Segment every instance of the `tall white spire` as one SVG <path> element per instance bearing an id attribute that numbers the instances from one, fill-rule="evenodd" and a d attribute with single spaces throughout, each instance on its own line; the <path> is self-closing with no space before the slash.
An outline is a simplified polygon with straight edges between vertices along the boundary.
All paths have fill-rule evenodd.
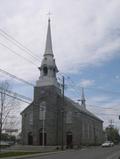
<path id="1" fill-rule="evenodd" d="M 49 17 L 48 22 L 48 27 L 47 34 L 46 43 L 44 56 L 49 55 L 55 56 L 53 54 L 52 45 L 51 32 L 50 19 Z"/>
<path id="2" fill-rule="evenodd" d="M 50 19 L 49 17 L 48 21 L 48 25 L 47 34 L 45 48 L 44 56 L 40 67 L 39 66 L 40 74 L 39 80 L 37 80 L 36 84 L 38 87 L 43 86 L 54 86 L 59 87 L 59 85 L 57 81 L 56 74 L 58 71 L 58 69 L 56 65 L 53 53 L 52 46 L 51 32 Z"/>

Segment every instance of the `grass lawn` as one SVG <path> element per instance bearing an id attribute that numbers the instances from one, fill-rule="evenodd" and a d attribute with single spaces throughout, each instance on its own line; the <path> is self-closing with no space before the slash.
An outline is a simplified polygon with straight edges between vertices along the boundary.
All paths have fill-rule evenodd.
<path id="1" fill-rule="evenodd" d="M 11 157 L 15 156 L 26 155 L 39 153 L 41 152 L 6 152 L 4 153 L 0 153 L 0 158 L 5 157 Z"/>

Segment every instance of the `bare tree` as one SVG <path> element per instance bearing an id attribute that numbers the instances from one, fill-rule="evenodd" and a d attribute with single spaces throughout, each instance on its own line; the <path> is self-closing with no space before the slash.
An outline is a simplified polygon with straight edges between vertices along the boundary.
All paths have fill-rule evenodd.
<path id="1" fill-rule="evenodd" d="M 1 82 L 0 85 L 0 143 L 1 141 L 1 137 L 3 130 L 7 129 L 8 127 L 10 130 L 10 126 L 12 126 L 12 129 L 15 125 L 16 121 L 14 117 L 14 120 L 12 120 L 13 118 L 13 114 L 14 116 L 15 117 L 15 110 L 16 110 L 15 108 L 17 104 L 16 101 L 15 94 L 14 97 L 9 96 L 8 93 L 8 92 L 10 88 L 10 86 L 8 82 L 4 81 L 5 82 Z M 10 124 L 8 123 L 12 123 L 12 125 Z M 14 122 L 14 126 L 13 125 Z"/>

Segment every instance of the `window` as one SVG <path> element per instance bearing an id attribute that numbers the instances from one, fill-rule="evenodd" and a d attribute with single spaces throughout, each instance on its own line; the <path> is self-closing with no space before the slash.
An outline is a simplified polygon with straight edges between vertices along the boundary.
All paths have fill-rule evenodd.
<path id="1" fill-rule="evenodd" d="M 83 121 L 82 123 L 82 135 L 84 138 L 85 130 L 85 126 Z"/>
<path id="2" fill-rule="evenodd" d="M 55 67 L 53 70 L 54 75 L 55 77 L 56 71 Z"/>
<path id="3" fill-rule="evenodd" d="M 32 125 L 33 125 L 33 113 L 31 111 L 29 114 L 29 124 Z"/>
<path id="4" fill-rule="evenodd" d="M 66 114 L 66 122 L 67 124 L 71 124 L 72 122 L 72 111 L 68 111 Z"/>
<path id="5" fill-rule="evenodd" d="M 48 69 L 46 65 L 43 69 L 44 76 L 46 76 L 48 72 Z"/>
<path id="6" fill-rule="evenodd" d="M 45 120 L 46 112 L 46 102 L 44 101 L 40 103 L 39 110 L 39 119 L 41 120 Z"/>

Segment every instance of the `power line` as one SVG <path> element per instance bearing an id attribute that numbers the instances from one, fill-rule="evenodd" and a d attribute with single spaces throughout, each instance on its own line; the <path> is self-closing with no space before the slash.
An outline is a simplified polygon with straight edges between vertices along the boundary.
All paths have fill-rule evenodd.
<path id="1" fill-rule="evenodd" d="M 117 115 L 118 116 L 119 112 L 118 114 L 112 113 L 107 112 L 109 113 L 106 112 L 105 114 L 105 112 L 103 113 L 94 111 L 94 115 L 95 114 L 106 116 L 116 116 Z M 104 109 L 105 110 L 111 110 L 118 111 L 116 108 L 116 110 L 112 108 L 99 107 L 100 108 Z M 94 107 L 92 106 L 99 108 L 97 107 L 99 106 L 89 105 L 87 106 Z M 116 111 L 116 113 L 117 113 L 117 112 Z"/>
<path id="2" fill-rule="evenodd" d="M 120 92 L 108 90 L 103 89 L 99 88 L 91 87 L 87 88 L 89 87 L 85 87 L 85 89 L 90 89 L 91 91 L 91 89 L 104 92 L 107 93 L 116 94 L 120 94 Z M 75 89 L 76 92 L 76 87 L 81 89 L 82 88 L 84 87 L 80 86 L 76 86 L 75 82 L 71 79 L 71 77 L 66 74 L 65 74 L 67 82 L 68 80 L 72 83 L 71 87 Z M 61 74 L 65 75 L 62 73 L 61 73 Z M 77 90 L 78 92 L 78 89 Z"/>
<path id="3" fill-rule="evenodd" d="M 70 84 L 67 84 L 66 81 L 68 81 L 68 76 L 66 76 L 66 75 L 64 76 L 64 74 L 63 73 L 59 72 L 59 75 L 62 77 L 64 76 L 65 79 L 65 89 L 69 89 L 70 87 L 69 86 L 71 86 L 73 88 L 73 90 L 75 90 L 75 93 L 76 95 L 79 96 L 80 93 L 80 91 L 78 91 L 78 89 L 75 89 L 75 87 L 74 86 L 75 84 L 73 85 L 72 84 L 75 82 L 71 81 L 73 83 L 70 85 Z M 61 79 L 58 77 L 58 78 Z M 79 92 L 77 93 L 77 92 Z M 66 77 L 65 77 L 66 76 Z M 67 77 L 67 78 L 66 78 Z M 70 78 L 69 78 L 70 79 Z M 78 97 L 79 98 L 79 97 Z"/>
<path id="4" fill-rule="evenodd" d="M 28 104 L 30 104 L 30 103 L 22 99 L 11 95 L 5 92 L 4 93 L 4 94 L 8 96 L 18 100 Z M 0 93 L 3 93 L 3 92 L 0 91 Z"/>
<path id="5" fill-rule="evenodd" d="M 31 83 L 25 80 L 14 75 L 4 70 L 0 69 L 0 73 L 1 72 L 7 75 L 20 81 L 25 83 L 26 84 L 27 84 L 34 87 L 34 84 Z M 113 109 L 111 108 L 107 108 L 93 105 L 89 105 L 87 106 L 94 107 L 104 109 Z M 67 86 L 68 86 L 68 85 L 67 84 Z M 78 94 L 77 93 L 77 95 L 78 95 Z M 115 110 L 115 109 L 114 108 L 114 110 Z"/>
<path id="6" fill-rule="evenodd" d="M 18 47 L 23 50 L 32 57 L 38 61 L 39 61 L 38 58 L 40 58 L 40 57 L 36 55 L 36 57 L 34 54 L 31 50 L 26 47 L 12 36 L 6 32 L 2 29 L 0 27 L 0 31 L 3 33 L 0 33 L 0 35 L 4 37 L 5 38 Z M 84 88 L 87 89 L 91 89 L 98 90 L 103 92 L 116 94 L 120 94 L 120 92 L 113 91 L 109 90 L 104 90 L 104 89 L 89 87 L 91 88 Z M 5 47 L 16 54 L 23 58 L 23 57 L 11 49 L 9 48 L 5 45 L 1 43 L 0 44 L 1 45 Z M 75 84 L 67 74 L 64 75 L 68 78 L 66 79 L 69 80 L 73 83 L 72 84 L 76 85 Z M 23 59 L 25 59 L 33 64 L 33 62 L 25 58 Z M 59 74 L 63 75 L 65 74 L 61 73 Z M 77 86 L 80 88 L 83 88 L 79 86 Z M 34 65 L 38 66 L 35 64 L 34 64 Z"/>
<path id="7" fill-rule="evenodd" d="M 18 45 L 14 42 L 10 40 L 8 39 L 10 38 L 8 38 L 2 34 L 0 32 L 0 36 L 1 35 L 6 39 L 19 48 L 23 51 L 24 51 L 28 54 L 33 58 L 38 61 L 39 61 L 38 58 L 36 58 L 27 52 L 26 51 L 26 50 Z"/>
<path id="8" fill-rule="evenodd" d="M 25 80 L 14 75 L 0 68 L 0 72 L 1 72 L 15 79 L 20 81 L 33 87 L 34 87 L 34 84 L 31 83 Z"/>
<path id="9" fill-rule="evenodd" d="M 17 96 L 23 99 L 30 101 L 32 101 L 32 99 L 30 99 L 30 98 L 17 93 L 9 90 L 5 90 L 6 92 L 15 96 Z M 5 89 L 1 87 L 0 86 L 0 90 L 3 90 Z M 4 93 L 2 91 L 0 92 Z"/>
<path id="10" fill-rule="evenodd" d="M 117 114 L 113 114 L 102 113 L 98 113 L 96 112 L 95 114 L 108 116 L 116 116 L 117 115 L 118 118 L 118 115 Z"/>
<path id="11" fill-rule="evenodd" d="M 102 107 L 94 105 L 86 105 L 93 108 L 94 107 L 98 108 L 99 109 L 113 110 L 117 111 L 119 110 L 114 108 L 108 107 Z"/>
<path id="12" fill-rule="evenodd" d="M 22 43 L 21 43 L 17 40 L 14 37 L 5 32 L 3 29 L 0 29 L 0 30 L 3 34 L 0 33 L 1 36 L 2 36 L 8 40 L 12 43 L 27 53 L 26 53 L 29 54 L 31 57 L 33 57 L 35 60 L 39 61 L 40 57 L 36 55 L 34 55 L 34 53 L 29 49 L 23 45 Z M 8 36 L 6 37 L 6 36 Z M 4 34 L 4 35 L 3 35 Z"/>
<path id="13" fill-rule="evenodd" d="M 18 100 L 25 103 L 30 104 L 30 102 L 28 102 L 18 97 L 16 97 L 19 95 L 20 97 L 24 97 L 26 96 L 22 96 L 16 93 L 14 92 L 15 94 L 14 95 L 16 94 L 17 96 L 16 96 L 11 95 L 5 92 L 4 93 L 4 94 L 10 97 Z M 102 115 L 116 116 L 116 114 L 112 114 L 102 113 L 95 112 L 95 114 Z M 6 91 L 10 93 L 11 93 L 11 91 Z M 3 93 L 1 90 L 0 93 Z M 0 89 L 1 89 L 1 88 L 0 87 Z M 12 92 L 12 93 L 13 93 L 13 92 Z"/>
<path id="14" fill-rule="evenodd" d="M 7 46 L 0 42 L 0 45 L 6 48 L 13 53 L 18 56 L 27 61 L 35 66 L 39 67 L 35 64 L 35 63 L 25 57 L 22 56 Z"/>
<path id="15" fill-rule="evenodd" d="M 99 88 L 92 87 L 88 88 L 85 89 L 92 89 L 104 92 L 105 93 L 116 94 L 120 94 L 120 92 L 108 90 L 103 89 Z"/>
<path id="16" fill-rule="evenodd" d="M 22 56 L 13 50 L 8 47 L 2 43 L 0 43 L 0 45 L 1 45 L 9 50 L 13 53 L 27 61 L 31 63 L 36 66 L 38 66 L 30 60 Z M 101 89 L 99 88 L 95 88 L 92 87 L 88 88 L 84 88 L 87 89 L 93 89 L 106 92 L 109 93 L 110 93 L 117 94 L 115 93 L 120 94 L 120 92 L 113 91 Z M 68 81 L 69 79 L 71 81 L 73 85 L 72 86 L 73 90 L 74 88 L 76 92 L 75 86 L 76 87 L 75 83 L 72 81 L 70 77 L 66 75 Z M 77 86 L 80 88 L 83 88 L 79 86 Z M 20 80 L 23 81 L 25 82 L 25 80 Z M 15 77 L 14 74 L 13 76 Z M 28 83 L 27 81 L 26 83 Z M 30 85 L 31 85 L 31 84 L 30 83 Z M 68 86 L 68 85 L 67 84 L 67 86 Z M 78 91 L 78 90 L 77 89 L 77 91 Z"/>

